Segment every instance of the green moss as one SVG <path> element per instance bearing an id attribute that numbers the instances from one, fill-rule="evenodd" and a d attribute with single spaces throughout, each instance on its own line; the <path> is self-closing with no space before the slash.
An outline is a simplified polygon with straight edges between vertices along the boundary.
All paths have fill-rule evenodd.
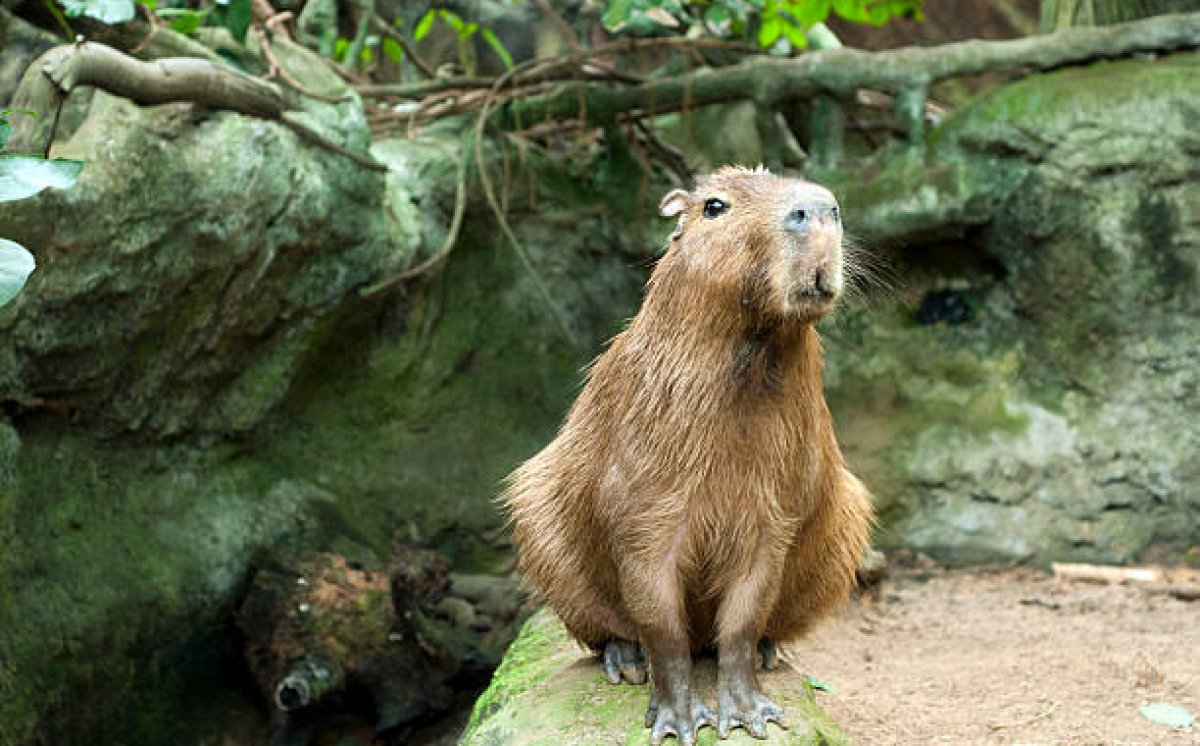
<path id="1" fill-rule="evenodd" d="M 623 743 L 642 746 L 649 738 L 642 722 L 649 692 L 648 687 L 612 686 L 604 680 L 598 662 L 571 640 L 559 621 L 549 612 L 541 611 L 528 621 L 493 677 L 491 685 L 476 702 L 469 725 L 459 743 L 468 746 L 551 746 L 570 738 L 582 743 Z M 805 686 L 804 677 L 794 672 L 764 674 L 764 686 L 787 711 L 793 727 L 785 732 L 772 727 L 770 743 L 811 746 L 840 746 L 846 742 L 839 729 L 817 705 L 811 690 Z M 696 667 L 704 697 L 712 697 L 713 662 L 704 660 Z M 739 730 L 726 743 L 760 743 Z M 716 744 L 716 733 L 708 728 L 699 736 L 699 744 Z"/>

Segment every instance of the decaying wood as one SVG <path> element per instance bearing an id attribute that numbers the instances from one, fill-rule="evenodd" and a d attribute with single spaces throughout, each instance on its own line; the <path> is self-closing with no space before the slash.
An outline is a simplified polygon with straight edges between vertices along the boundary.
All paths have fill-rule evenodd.
<path id="1" fill-rule="evenodd" d="M 1161 567 L 1132 567 L 1099 565 L 1072 563 L 1052 563 L 1052 569 L 1055 579 L 1119 584 L 1124 583 L 1161 583 L 1165 581 L 1165 574 Z"/>

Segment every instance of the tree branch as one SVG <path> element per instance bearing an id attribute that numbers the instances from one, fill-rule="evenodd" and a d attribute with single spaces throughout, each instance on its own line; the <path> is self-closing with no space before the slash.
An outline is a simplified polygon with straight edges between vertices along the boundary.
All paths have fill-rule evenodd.
<path id="1" fill-rule="evenodd" d="M 93 86 L 143 105 L 152 105 L 190 100 L 216 109 L 231 110 L 266 119 L 279 119 L 284 107 L 280 91 L 274 86 L 225 66 L 194 58 L 169 58 L 144 63 L 102 44 L 81 43 L 56 47 L 43 54 L 26 71 L 14 96 L 13 106 L 50 114 L 56 113 L 69 93 L 78 86 Z M 18 119 L 7 148 L 12 151 L 47 152 L 52 138 L 52 116 L 43 116 L 40 120 Z"/>
<path id="2" fill-rule="evenodd" d="M 648 116 L 677 111 L 683 108 L 751 99 L 767 107 L 785 98 L 823 93 L 836 98 L 847 98 L 860 88 L 886 91 L 900 97 L 905 91 L 927 89 L 933 83 L 952 77 L 1020 69 L 1043 70 L 1105 58 L 1118 57 L 1143 52 L 1165 52 L 1200 47 L 1200 13 L 1167 15 L 1116 26 L 1068 29 L 1051 35 L 997 42 L 973 40 L 934 47 L 871 52 L 845 48 L 826 50 L 794 58 L 753 57 L 735 65 L 654 80 L 638 86 L 612 88 L 581 81 L 566 84 L 549 94 L 514 100 L 492 113 L 491 123 L 507 129 L 519 129 L 551 120 L 581 119 L 598 124 L 625 113 Z M 910 110 L 915 103 L 911 95 L 902 98 Z"/>

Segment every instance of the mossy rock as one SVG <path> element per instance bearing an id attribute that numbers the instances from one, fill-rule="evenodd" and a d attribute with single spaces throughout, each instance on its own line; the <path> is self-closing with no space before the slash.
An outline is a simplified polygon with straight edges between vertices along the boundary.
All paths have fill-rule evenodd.
<path id="1" fill-rule="evenodd" d="M 460 746 L 642 746 L 649 742 L 649 733 L 642 723 L 650 691 L 648 686 L 609 685 L 596 658 L 572 640 L 559 620 L 545 609 L 530 619 L 508 652 L 487 690 L 477 701 Z M 780 670 L 760 674 L 764 690 L 786 710 L 792 726 L 786 731 L 771 724 L 767 741 L 758 741 L 739 729 L 724 744 L 774 744 L 778 746 L 841 746 L 847 743 L 844 735 L 815 702 L 812 688 L 806 684 L 806 677 L 784 665 Z M 701 659 L 694 667 L 701 697 L 710 702 L 715 701 L 715 660 Z M 710 746 L 718 741 L 714 730 L 706 727 L 699 735 L 698 745 Z"/>

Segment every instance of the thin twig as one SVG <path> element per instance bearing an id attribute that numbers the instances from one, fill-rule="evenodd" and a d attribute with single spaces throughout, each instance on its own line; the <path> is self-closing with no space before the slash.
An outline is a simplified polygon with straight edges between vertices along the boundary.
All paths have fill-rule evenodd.
<path id="1" fill-rule="evenodd" d="M 547 0 L 531 0 L 533 4 L 544 18 L 557 28 L 564 37 L 573 56 L 578 56 L 581 50 L 580 44 L 571 26 L 557 10 L 553 8 Z"/>
<path id="2" fill-rule="evenodd" d="M 1011 728 L 1017 728 L 1029 725 L 1049 717 L 1056 711 L 1060 703 L 1057 701 L 1052 701 L 1048 707 L 1042 712 L 1034 716 L 1021 721 L 1006 723 L 996 723 L 987 725 L 990 730 L 995 731 Z"/>
<path id="3" fill-rule="evenodd" d="M 406 56 L 410 59 L 422 74 L 429 78 L 436 78 L 436 70 L 416 52 L 409 40 L 378 14 L 374 14 L 371 21 L 378 31 L 392 38 L 399 43 Z"/>
<path id="4" fill-rule="evenodd" d="M 443 264 L 449 256 L 456 243 L 465 211 L 466 201 L 466 189 L 467 153 L 466 148 L 462 148 L 458 157 L 456 180 L 455 201 L 451 221 L 447 229 L 447 233 L 442 245 L 438 250 L 424 261 L 393 276 L 377 282 L 359 291 L 361 297 L 369 297 L 392 287 L 400 283 L 420 276 Z"/>
<path id="5" fill-rule="evenodd" d="M 683 155 L 676 149 L 662 142 L 648 126 L 640 119 L 635 119 L 633 124 L 645 141 L 647 149 L 670 169 L 680 180 L 682 186 L 690 187 L 693 182 L 693 176 L 684 159 Z"/>
<path id="6" fill-rule="evenodd" d="M 353 97 L 349 94 L 337 96 L 320 93 L 307 88 L 301 83 L 284 68 L 275 55 L 271 47 L 271 33 L 264 26 L 258 25 L 261 32 L 260 47 L 269 64 L 269 69 L 264 78 L 269 79 L 277 77 L 287 85 L 303 95 L 328 103 L 341 103 L 349 100 Z"/>
<path id="7" fill-rule="evenodd" d="M 531 60 L 515 66 L 497 79 L 481 106 L 474 130 L 474 148 L 481 184 L 485 197 L 495 216 L 503 233 L 555 317 L 569 342 L 578 347 L 578 341 L 571 329 L 565 314 L 555 301 L 510 226 L 498 202 L 489 178 L 483 156 L 483 134 L 491 107 L 496 95 L 502 86 L 511 78 L 520 73 L 538 66 L 538 60 Z"/>
<path id="8" fill-rule="evenodd" d="M 300 122 L 283 116 L 278 121 L 306 139 L 323 148 L 343 156 L 370 170 L 384 172 L 389 169 L 386 165 L 376 160 L 368 153 L 357 152 L 331 140 L 322 134 L 312 129 Z"/>

